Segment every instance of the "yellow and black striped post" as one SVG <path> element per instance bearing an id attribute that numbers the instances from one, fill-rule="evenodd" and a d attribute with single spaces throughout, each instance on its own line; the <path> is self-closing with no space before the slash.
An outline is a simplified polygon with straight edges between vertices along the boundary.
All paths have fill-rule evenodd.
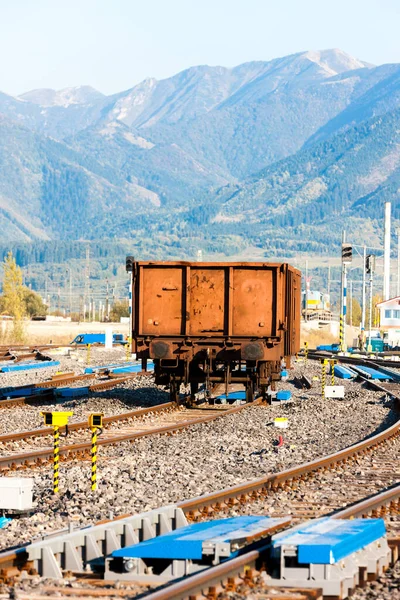
<path id="1" fill-rule="evenodd" d="M 91 433 L 92 431 L 91 444 L 91 490 L 93 491 L 97 490 L 97 428 L 92 426 Z"/>
<path id="2" fill-rule="evenodd" d="M 321 366 L 322 370 L 321 375 L 321 392 L 323 397 L 325 396 L 326 378 L 326 366 L 328 363 L 327 359 L 322 359 L 321 362 Z"/>
<path id="3" fill-rule="evenodd" d="M 54 447 L 53 450 L 53 493 L 56 494 L 59 492 L 59 427 L 54 425 L 53 432 Z"/>
<path id="4" fill-rule="evenodd" d="M 129 361 L 131 356 L 131 339 L 128 335 L 126 346 L 126 361 Z"/>
<path id="5" fill-rule="evenodd" d="M 340 315 L 339 330 L 339 340 L 340 350 L 343 351 L 344 349 L 344 319 L 342 314 Z"/>
<path id="6" fill-rule="evenodd" d="M 91 344 L 87 344 L 87 363 L 89 366 L 90 362 L 90 354 Z"/>
<path id="7" fill-rule="evenodd" d="M 97 437 L 102 433 L 103 425 L 103 413 L 94 413 L 89 416 L 88 420 L 88 424 L 91 430 L 91 490 L 93 491 L 97 490 Z"/>
<path id="8" fill-rule="evenodd" d="M 308 342 L 304 342 L 304 346 L 305 360 L 305 364 L 307 364 L 308 356 Z"/>
<path id="9" fill-rule="evenodd" d="M 338 362 L 334 359 L 332 359 L 330 360 L 331 370 L 331 385 L 334 386 L 335 384 L 335 374 L 334 370 L 335 368 L 335 364 Z"/>

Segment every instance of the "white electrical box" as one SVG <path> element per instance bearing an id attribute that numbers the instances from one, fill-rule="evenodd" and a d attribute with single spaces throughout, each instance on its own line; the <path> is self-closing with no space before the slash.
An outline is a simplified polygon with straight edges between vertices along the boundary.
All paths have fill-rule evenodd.
<path id="1" fill-rule="evenodd" d="M 10 510 L 23 511 L 30 510 L 33 506 L 33 484 L 34 480 L 30 478 L 4 477 L 0 477 L 0 510 Z"/>
<path id="2" fill-rule="evenodd" d="M 326 386 L 325 389 L 325 398 L 344 398 L 344 386 L 337 385 L 339 386 Z"/>

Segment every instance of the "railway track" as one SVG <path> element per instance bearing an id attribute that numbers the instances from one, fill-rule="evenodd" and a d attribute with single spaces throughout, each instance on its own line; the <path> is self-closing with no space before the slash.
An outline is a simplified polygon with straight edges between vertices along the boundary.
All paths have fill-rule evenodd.
<path id="1" fill-rule="evenodd" d="M 399 533 L 398 522 L 391 520 L 393 515 L 398 515 L 400 507 L 400 485 L 395 485 L 400 479 L 400 462 L 398 458 L 400 446 L 400 420 L 380 433 L 333 454 L 277 473 L 196 498 L 180 502 L 177 506 L 183 510 L 189 520 L 211 519 L 250 511 L 267 514 L 274 517 L 291 515 L 294 522 L 334 513 L 335 518 L 348 518 L 352 516 L 381 516 L 387 519 L 390 535 L 397 538 Z M 209 598 L 216 598 L 219 592 L 227 592 L 254 586 L 259 574 L 261 551 L 257 550 L 174 584 L 147 596 L 150 600 L 197 598 L 202 594 Z M 400 402 L 400 398 L 392 384 L 367 383 L 384 393 L 389 393 Z M 298 598 L 303 600 L 320 597 L 315 590 L 297 590 Z M 185 422 L 164 426 L 160 432 L 152 429 L 152 433 L 167 433 L 187 426 Z M 16 565 L 18 556 L 0 554 L 0 565 Z M 289 600 L 288 594 L 284 592 L 273 595 L 276 600 Z M 191 423 L 211 420 L 221 415 L 212 414 Z M 156 408 L 160 410 L 172 410 L 173 402 Z M 243 406 L 224 410 L 224 414 L 241 410 Z M 130 433 L 129 440 L 149 434 L 143 432 L 138 435 Z M 102 596 L 91 589 L 90 594 L 83 591 L 82 595 Z M 392 543 L 395 556 L 398 546 L 395 539 Z M 268 589 L 264 588 L 262 598 L 267 598 Z M 81 448 L 77 451 L 89 450 L 90 444 L 86 444 L 86 449 Z M 125 440 L 115 439 L 107 443 Z M 58 591 L 63 596 L 63 588 Z"/>
<path id="2" fill-rule="evenodd" d="M 42 391 L 25 396 L 13 397 L 7 397 L 0 400 L 0 409 L 27 404 L 39 404 L 51 401 L 55 399 L 55 392 L 57 388 L 67 386 L 82 381 L 96 380 L 97 382 L 87 386 L 89 392 L 94 392 L 103 391 L 114 388 L 131 380 L 145 375 L 149 376 L 151 373 L 142 371 L 135 373 L 131 373 L 124 376 L 115 377 L 112 373 L 108 376 L 92 374 L 60 376 L 55 376 L 50 380 L 43 382 L 12 388 L 13 392 L 17 390 L 22 394 L 29 389 L 39 389 L 46 388 Z"/>
<path id="3" fill-rule="evenodd" d="M 185 429 L 197 424 L 209 422 L 221 417 L 234 414 L 246 408 L 260 404 L 261 400 L 257 399 L 253 402 L 234 406 L 227 405 L 203 406 L 188 408 L 169 402 L 154 407 L 132 411 L 109 417 L 103 418 L 106 426 L 103 434 L 98 437 L 98 446 L 106 446 L 137 439 L 151 435 L 168 434 Z M 45 462 L 53 460 L 53 450 L 51 444 L 52 431 L 47 428 L 33 430 L 0 436 L 0 473 L 21 468 L 31 468 L 39 466 Z M 69 442 L 60 446 L 60 459 L 65 460 L 73 458 L 89 459 L 92 446 L 88 437 L 88 426 L 86 422 L 72 423 L 68 427 L 70 435 L 66 438 Z M 63 427 L 61 434 L 66 433 Z M 15 451 L 15 444 L 19 446 Z"/>
<path id="4" fill-rule="evenodd" d="M 232 594 L 237 591 L 239 597 L 246 597 L 250 594 L 256 599 L 260 593 L 260 599 L 266 600 L 269 598 L 277 600 L 323 600 L 322 589 L 300 589 L 292 588 L 280 589 L 266 584 L 268 578 L 260 578 L 261 571 L 266 571 L 263 562 L 263 554 L 267 548 L 263 547 L 245 553 L 241 556 L 237 557 L 186 578 L 147 595 L 147 600 L 196 600 L 202 598 L 209 600 L 225 600 L 232 598 Z M 362 500 L 337 512 L 332 516 L 336 519 L 385 516 L 389 514 L 398 514 L 400 509 L 400 484 L 392 489 L 381 492 L 367 499 Z M 392 551 L 392 565 L 399 559 L 400 537 L 389 537 L 389 545 Z M 361 574 L 361 587 L 365 587 L 367 580 L 365 572 Z M 373 581 L 374 577 L 369 577 L 367 581 Z"/>

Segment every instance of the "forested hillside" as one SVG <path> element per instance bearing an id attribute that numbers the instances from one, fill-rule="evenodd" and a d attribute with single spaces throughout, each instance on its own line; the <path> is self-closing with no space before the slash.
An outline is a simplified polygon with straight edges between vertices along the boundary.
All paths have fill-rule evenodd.
<path id="1" fill-rule="evenodd" d="M 266 62 L 251 62 L 233 68 L 198 66 L 161 81 L 148 79 L 124 92 L 109 97 L 87 86 L 62 90 L 34 90 L 16 98 L 0 93 L 0 219 L 4 249 L 12 247 L 23 264 L 52 263 L 84 259 L 87 243 L 96 257 L 104 244 L 110 264 L 122 263 L 126 250 L 142 258 L 193 258 L 200 248 L 206 256 L 254 257 L 291 256 L 300 252 L 337 253 L 343 223 L 355 242 L 366 235 L 376 243 L 380 242 L 384 200 L 392 200 L 395 219 L 400 219 L 397 196 L 400 188 L 400 65 L 371 66 L 336 49 L 318 52 L 304 52 Z"/>

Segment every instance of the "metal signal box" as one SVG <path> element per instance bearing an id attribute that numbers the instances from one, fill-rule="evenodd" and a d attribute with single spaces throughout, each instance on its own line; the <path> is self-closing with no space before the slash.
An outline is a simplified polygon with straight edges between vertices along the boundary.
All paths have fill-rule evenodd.
<path id="1" fill-rule="evenodd" d="M 33 478 L 1 477 L 0 480 L 0 510 L 9 511 L 26 511 L 31 509 L 33 505 Z"/>
<path id="2" fill-rule="evenodd" d="M 103 428 L 103 420 L 104 414 L 102 413 L 94 413 L 89 416 L 88 423 L 90 428 L 94 428 L 98 427 L 99 428 Z"/>
<path id="3" fill-rule="evenodd" d="M 42 412 L 41 414 L 44 418 L 44 424 L 50 426 L 56 427 L 60 427 L 64 426 L 68 424 L 68 418 L 73 415 L 73 412 L 59 411 L 61 412 Z"/>

